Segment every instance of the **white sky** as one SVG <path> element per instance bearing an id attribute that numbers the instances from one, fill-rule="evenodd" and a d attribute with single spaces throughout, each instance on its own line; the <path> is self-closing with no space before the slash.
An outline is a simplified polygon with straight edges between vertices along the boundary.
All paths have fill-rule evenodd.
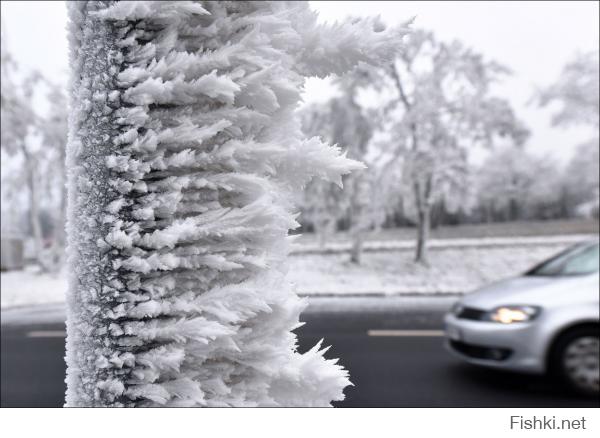
<path id="1" fill-rule="evenodd" d="M 415 26 L 433 30 L 441 40 L 459 39 L 485 55 L 510 67 L 514 73 L 497 91 L 512 101 L 518 114 L 533 132 L 527 147 L 536 153 L 553 155 L 563 162 L 568 158 L 576 145 L 590 137 L 591 133 L 587 128 L 559 129 L 550 126 L 550 110 L 526 105 L 536 87 L 549 84 L 557 78 L 564 64 L 578 51 L 597 50 L 599 37 L 599 2 L 499 2 L 462 2 L 398 1 L 394 2 L 364 1 L 318 1 L 310 4 L 318 12 L 322 20 L 333 21 L 349 16 L 380 15 L 387 24 L 401 23 L 416 15 Z M 2 1 L 1 8 L 3 29 L 9 49 L 23 66 L 37 68 L 52 80 L 65 81 L 67 76 L 66 10 L 63 1 Z M 326 81 L 308 80 L 305 101 L 322 100 L 331 94 Z"/>

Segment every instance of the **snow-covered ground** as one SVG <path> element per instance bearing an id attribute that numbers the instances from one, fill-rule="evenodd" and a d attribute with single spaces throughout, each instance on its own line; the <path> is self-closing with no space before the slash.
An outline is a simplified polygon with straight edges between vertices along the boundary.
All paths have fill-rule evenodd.
<path id="1" fill-rule="evenodd" d="M 41 274 L 31 269 L 27 269 L 20 271 L 1 272 L 0 276 L 0 295 L 2 308 L 35 304 L 57 303 L 64 302 L 67 285 L 66 273 L 62 272 L 54 274 Z"/>
<path id="2" fill-rule="evenodd" d="M 536 246 L 529 245 L 523 246 L 436 248 L 430 251 L 430 266 L 417 265 L 412 262 L 413 253 L 409 251 L 387 251 L 365 252 L 361 266 L 350 264 L 348 254 L 343 253 L 302 255 L 293 256 L 289 278 L 297 284 L 297 291 L 302 295 L 396 295 L 429 294 L 459 294 L 466 293 L 493 281 L 519 274 L 555 253 L 565 248 L 568 244 L 555 243 Z"/>
<path id="3" fill-rule="evenodd" d="M 499 237 L 465 238 L 439 239 L 432 239 L 428 241 L 428 247 L 433 250 L 439 249 L 486 248 L 497 248 L 502 247 L 511 248 L 516 246 L 523 247 L 532 247 L 564 245 L 573 244 L 591 238 L 586 233 L 560 236 L 533 236 Z M 295 246 L 293 254 L 315 254 L 349 252 L 352 246 L 351 241 L 329 242 L 323 245 L 313 242 L 304 243 L 301 239 Z M 363 247 L 365 252 L 411 250 L 415 248 L 415 240 L 374 240 L 365 242 Z"/>
<path id="4" fill-rule="evenodd" d="M 310 246 L 300 246 L 290 258 L 289 278 L 296 284 L 298 293 L 311 296 L 382 295 L 463 294 L 492 281 L 518 274 L 569 245 L 590 236 L 579 236 L 533 237 L 514 239 L 449 239 L 431 242 L 430 268 L 412 263 L 412 243 L 399 241 L 381 242 L 369 242 L 361 266 L 351 265 L 343 243 L 326 247 L 323 253 Z M 1 273 L 1 308 L 27 305 L 64 302 L 67 283 L 65 273 L 55 274 L 39 274 L 31 270 Z"/>

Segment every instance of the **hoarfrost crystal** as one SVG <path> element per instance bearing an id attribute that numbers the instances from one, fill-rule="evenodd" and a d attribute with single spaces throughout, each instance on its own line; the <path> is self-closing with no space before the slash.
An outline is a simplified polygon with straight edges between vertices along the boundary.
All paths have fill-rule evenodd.
<path id="1" fill-rule="evenodd" d="M 299 326 L 299 315 L 305 306 L 285 278 L 289 245 L 288 230 L 297 226 L 293 198 L 313 176 L 340 183 L 342 175 L 362 166 L 316 138 L 303 139 L 295 113 L 305 76 L 345 72 L 360 62 L 380 62 L 397 55 L 406 28 L 386 29 L 376 20 L 353 20 L 331 26 L 319 24 L 305 2 L 116 2 L 69 2 L 72 77 L 70 129 L 68 151 L 69 187 L 69 260 L 71 276 L 68 297 L 67 406 L 325 406 L 344 397 L 343 390 L 349 383 L 347 372 L 333 360 L 325 359 L 321 343 L 302 355 L 296 351 L 296 335 L 290 331 Z"/>

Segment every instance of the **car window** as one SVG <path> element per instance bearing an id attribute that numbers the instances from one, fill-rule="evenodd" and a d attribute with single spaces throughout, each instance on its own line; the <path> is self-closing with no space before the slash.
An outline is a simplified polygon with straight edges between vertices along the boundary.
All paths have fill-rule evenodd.
<path id="1" fill-rule="evenodd" d="M 553 276 L 584 275 L 594 273 L 599 271 L 600 259 L 600 248 L 598 244 L 594 244 L 575 247 L 561 253 L 536 267 L 527 273 L 527 275 Z"/>

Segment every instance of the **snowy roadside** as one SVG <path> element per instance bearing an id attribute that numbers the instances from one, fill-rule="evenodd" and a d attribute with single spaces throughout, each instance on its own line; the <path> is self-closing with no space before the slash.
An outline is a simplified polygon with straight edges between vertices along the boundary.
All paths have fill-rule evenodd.
<path id="1" fill-rule="evenodd" d="M 497 237 L 449 239 L 430 239 L 427 246 L 431 249 L 443 249 L 450 248 L 454 249 L 469 248 L 490 248 L 524 246 L 546 246 L 567 245 L 577 243 L 592 238 L 590 234 L 575 234 L 571 235 L 547 236 Z M 331 242 L 321 246 L 316 243 L 298 243 L 293 246 L 292 255 L 303 254 L 328 254 L 348 252 L 352 246 L 352 242 Z M 415 240 L 391 240 L 383 241 L 375 240 L 365 242 L 363 251 L 367 252 L 390 251 L 409 251 L 415 248 Z"/>
<path id="2" fill-rule="evenodd" d="M 435 295 L 446 296 L 461 295 L 490 282 L 516 275 L 560 250 L 573 243 L 587 239 L 589 235 L 568 236 L 467 239 L 449 239 L 431 242 L 430 268 L 412 263 L 412 243 L 403 241 L 369 242 L 368 248 L 363 257 L 363 264 L 359 266 L 349 263 L 345 243 L 326 247 L 325 251 L 316 252 L 308 248 L 295 252 L 290 259 L 289 279 L 296 285 L 297 291 L 301 296 L 336 297 L 416 296 Z M 64 303 L 67 286 L 66 273 L 53 274 L 39 274 L 30 270 L 2 272 L 0 276 L 2 309 L 40 304 Z"/>
<path id="3" fill-rule="evenodd" d="M 430 295 L 448 296 L 465 294 L 482 286 L 501 279 L 519 275 L 538 263 L 571 245 L 564 240 L 562 243 L 546 243 L 542 245 L 504 246 L 436 247 L 429 252 L 430 267 L 413 264 L 413 253 L 409 251 L 374 251 L 363 253 L 363 263 L 359 266 L 350 263 L 348 253 L 299 254 L 291 258 L 291 268 L 288 276 L 296 285 L 298 294 L 306 296 L 407 296 Z"/>
<path id="4" fill-rule="evenodd" d="M 0 272 L 0 288 L 1 308 L 33 305 L 38 304 L 61 303 L 65 301 L 65 296 L 67 288 L 67 277 L 64 271 L 55 274 L 41 273 L 28 269 L 20 271 Z"/>

